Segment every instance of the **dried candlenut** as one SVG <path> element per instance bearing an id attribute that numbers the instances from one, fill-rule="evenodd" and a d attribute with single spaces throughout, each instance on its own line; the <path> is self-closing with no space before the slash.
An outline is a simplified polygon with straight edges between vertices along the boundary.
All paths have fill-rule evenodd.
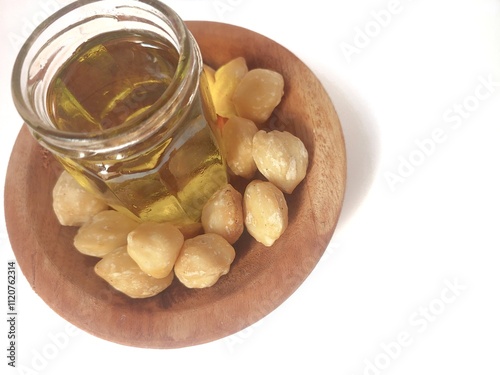
<path id="1" fill-rule="evenodd" d="M 252 150 L 253 158 L 259 171 L 271 182 L 286 193 L 291 194 L 295 188 L 304 178 L 306 174 L 308 165 L 308 152 L 301 140 L 287 131 L 280 131 L 274 130 L 267 133 L 261 129 L 255 135 L 253 139 L 253 146 Z"/>
<path id="2" fill-rule="evenodd" d="M 88 192 L 67 172 L 63 171 L 59 177 L 53 189 L 53 209 L 60 224 L 67 226 L 81 226 L 93 216 L 99 212 L 108 209 L 108 205 L 101 199 Z"/>
<path id="3" fill-rule="evenodd" d="M 248 69 L 244 57 L 238 57 L 225 64 L 216 70 L 215 75 L 215 81 L 211 86 L 213 103 L 217 114 L 227 118 L 236 115 L 235 107 L 232 98 L 235 91 L 240 82 L 247 73 Z"/>
<path id="4" fill-rule="evenodd" d="M 205 233 L 216 233 L 222 236 L 232 245 L 241 235 L 244 229 L 242 205 L 242 196 L 232 185 L 227 184 L 212 195 L 203 208 L 201 219 Z"/>
<path id="5" fill-rule="evenodd" d="M 127 251 L 130 256 L 144 272 L 153 277 L 158 278 L 163 278 L 169 275 L 172 271 L 176 260 L 184 241 L 184 237 L 180 231 L 173 225 L 169 223 L 164 223 L 144 222 L 128 234 L 127 239 Z"/>
<path id="6" fill-rule="evenodd" d="M 230 117 L 222 129 L 222 135 L 223 149 L 225 153 L 227 165 L 234 174 L 250 180 L 254 175 L 257 169 L 255 162 L 252 155 L 252 146 L 253 138 L 258 129 L 253 121 L 239 117 Z"/>
<path id="7" fill-rule="evenodd" d="M 212 286 L 218 281 L 221 276 L 227 274 L 235 257 L 235 249 L 221 236 L 214 233 L 206 233 L 185 241 L 175 265 L 174 270 L 177 277 L 187 288 L 204 288 Z"/>
<path id="8" fill-rule="evenodd" d="M 247 185 L 244 195 L 243 204 L 245 219 L 245 226 L 252 237 L 266 246 L 272 246 L 277 239 L 283 234 L 288 225 L 288 208 L 283 192 L 270 182 L 266 181 L 254 180 Z"/>
<path id="9" fill-rule="evenodd" d="M 125 215 L 117 211 L 111 210 L 102 211 L 95 215 L 79 229 L 74 239 L 74 245 L 78 251 L 84 254 L 98 257 L 102 257 L 119 247 L 123 246 L 127 244 L 127 234 L 137 227 L 139 223 Z"/>
<path id="10" fill-rule="evenodd" d="M 265 122 L 271 115 L 275 108 L 280 102 L 284 93 L 284 81 L 283 77 L 280 73 L 267 69 L 252 69 L 244 76 L 234 92 L 232 100 L 238 116 L 251 120 L 258 124 Z"/>
<path id="11" fill-rule="evenodd" d="M 152 277 L 143 272 L 136 263 L 129 255 L 125 246 L 123 246 L 111 252 L 101 259 L 94 267 L 95 273 L 109 283 L 113 287 L 119 291 L 133 298 L 145 298 L 154 296 L 165 290 L 172 282 L 175 274 L 172 272 L 164 278 L 160 279 Z"/>

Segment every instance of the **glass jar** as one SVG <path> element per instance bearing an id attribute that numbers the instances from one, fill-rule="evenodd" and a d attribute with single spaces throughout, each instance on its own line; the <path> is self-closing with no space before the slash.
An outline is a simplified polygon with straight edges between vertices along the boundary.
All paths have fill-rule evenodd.
<path id="1" fill-rule="evenodd" d="M 83 187 L 105 199 L 110 206 L 140 220 L 163 221 L 186 224 L 198 221 L 205 201 L 227 181 L 226 168 L 214 134 L 216 117 L 208 90 L 199 48 L 183 22 L 171 8 L 156 0 L 96 0 L 72 3 L 50 17 L 36 29 L 23 46 L 15 63 L 12 81 L 13 98 L 19 113 L 38 142 L 52 153 Z"/>

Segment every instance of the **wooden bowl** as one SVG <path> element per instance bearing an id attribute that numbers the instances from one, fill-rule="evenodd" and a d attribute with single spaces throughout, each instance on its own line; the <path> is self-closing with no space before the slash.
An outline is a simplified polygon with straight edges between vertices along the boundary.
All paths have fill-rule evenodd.
<path id="1" fill-rule="evenodd" d="M 164 293 L 149 299 L 131 299 L 116 291 L 94 274 L 93 267 L 98 259 L 80 254 L 71 244 L 77 228 L 60 226 L 52 210 L 52 190 L 61 168 L 52 156 L 38 145 L 24 125 L 19 135 L 10 159 L 5 188 L 5 214 L 10 240 L 20 268 L 34 290 L 54 311 L 79 328 L 103 339 L 126 345 L 151 348 L 175 348 L 205 343 L 234 333 L 254 323 L 271 312 L 294 292 L 315 267 L 332 237 L 341 209 L 346 179 L 346 160 L 343 136 L 338 117 L 327 93 L 312 72 L 292 53 L 266 37 L 245 29 L 221 23 L 195 21 L 187 23 L 200 46 L 205 62 L 216 67 L 235 57 L 244 56 L 250 69 L 258 67 L 273 69 L 283 74 L 285 81 L 285 95 L 272 120 L 270 127 L 284 128 L 302 139 L 311 155 L 307 177 L 287 199 L 289 206 L 289 226 L 283 236 L 270 249 L 262 246 L 245 233 L 235 245 L 237 255 L 230 272 L 211 288 L 196 290 L 187 289 L 176 280 Z"/>

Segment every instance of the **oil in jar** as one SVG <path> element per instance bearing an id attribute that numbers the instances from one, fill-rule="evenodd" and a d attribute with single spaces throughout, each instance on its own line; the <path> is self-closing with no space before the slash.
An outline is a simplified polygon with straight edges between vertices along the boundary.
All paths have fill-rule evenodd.
<path id="1" fill-rule="evenodd" d="M 177 127 L 170 137 L 140 153 L 130 152 L 130 157 L 121 158 L 111 155 L 103 155 L 101 159 L 73 159 L 62 156 L 58 157 L 67 170 L 86 188 L 103 197 L 111 206 L 140 220 L 167 221 L 181 224 L 198 221 L 204 202 L 221 186 L 227 182 L 225 165 L 209 124 L 202 108 L 207 105 L 198 93 L 190 107 L 183 114 L 181 126 Z M 179 60 L 178 51 L 169 41 L 159 39 L 147 33 L 122 32 L 104 34 L 83 44 L 60 69 L 51 83 L 47 97 L 47 107 L 53 123 L 58 129 L 70 132 L 94 134 L 115 129 L 119 130 L 121 125 L 141 114 L 153 105 L 171 85 Z"/>

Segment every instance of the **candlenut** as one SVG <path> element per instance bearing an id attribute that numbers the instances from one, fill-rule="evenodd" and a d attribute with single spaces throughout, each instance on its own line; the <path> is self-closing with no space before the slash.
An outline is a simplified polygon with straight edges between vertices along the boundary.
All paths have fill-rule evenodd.
<path id="1" fill-rule="evenodd" d="M 221 236 L 215 233 L 206 233 L 185 241 L 178 258 L 175 264 L 174 271 L 178 279 L 188 288 L 204 288 L 212 286 L 218 281 L 221 276 L 227 274 L 234 259 L 236 254 L 234 248 Z"/>
<path id="2" fill-rule="evenodd" d="M 127 237 L 127 251 L 130 256 L 144 272 L 153 277 L 158 278 L 163 278 L 169 275 L 172 271 L 176 260 L 184 241 L 184 236 L 175 226 L 169 223 L 144 222 L 129 233 Z"/>
<path id="3" fill-rule="evenodd" d="M 53 200 L 53 210 L 60 224 L 67 226 L 81 226 L 96 214 L 104 210 L 108 209 L 108 205 L 101 199 L 88 192 L 67 172 L 63 171 L 56 182 L 52 192 Z"/>
<path id="4" fill-rule="evenodd" d="M 275 130 L 268 132 L 261 130 L 254 135 L 252 152 L 253 158 L 259 171 L 271 182 L 286 193 L 291 194 L 295 188 L 305 177 L 308 165 L 308 153 L 302 141 L 297 137 L 286 131 L 281 131 Z"/>
<path id="5" fill-rule="evenodd" d="M 243 206 L 245 218 L 245 225 L 250 235 L 256 240 L 266 246 L 272 246 L 277 239 L 283 234 L 288 225 L 288 207 L 283 193 L 275 185 L 268 181 L 254 180 L 247 185 L 243 199 Z"/>

